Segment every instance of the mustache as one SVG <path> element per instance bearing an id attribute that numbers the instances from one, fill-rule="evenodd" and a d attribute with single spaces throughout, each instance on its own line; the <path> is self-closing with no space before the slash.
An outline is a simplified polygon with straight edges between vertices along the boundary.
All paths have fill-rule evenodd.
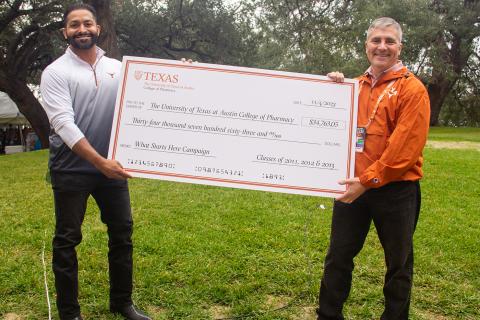
<path id="1" fill-rule="evenodd" d="M 87 32 L 82 32 L 74 34 L 73 37 L 74 38 L 78 38 L 86 36 L 92 37 L 97 36 L 91 32 L 85 31 Z"/>
<path id="2" fill-rule="evenodd" d="M 69 44 L 73 47 L 77 49 L 89 49 L 95 45 L 98 41 L 98 34 L 90 32 L 91 31 L 83 31 L 72 35 L 66 39 Z M 79 39 L 83 37 L 87 37 L 90 39 Z"/>

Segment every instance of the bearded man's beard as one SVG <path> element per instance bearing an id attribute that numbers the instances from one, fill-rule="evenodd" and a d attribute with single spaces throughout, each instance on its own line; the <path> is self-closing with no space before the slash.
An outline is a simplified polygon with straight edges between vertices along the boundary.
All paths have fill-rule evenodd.
<path id="1" fill-rule="evenodd" d="M 98 41 L 98 35 L 90 32 L 84 32 L 73 35 L 67 38 L 68 43 L 72 46 L 77 49 L 89 49 L 93 47 Z M 80 38 L 85 36 L 89 36 L 91 38 L 84 40 L 80 40 Z"/>

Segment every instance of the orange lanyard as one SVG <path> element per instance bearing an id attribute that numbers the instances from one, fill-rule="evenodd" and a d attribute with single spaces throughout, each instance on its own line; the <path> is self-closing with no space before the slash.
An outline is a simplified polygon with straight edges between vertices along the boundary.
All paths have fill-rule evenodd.
<path id="1" fill-rule="evenodd" d="M 396 81 L 396 79 L 393 80 L 389 82 L 389 83 L 382 93 L 378 98 L 371 115 L 370 116 L 366 125 L 365 124 L 365 129 L 367 129 L 373 121 L 377 112 L 379 105 L 382 100 L 387 93 Z M 362 81 L 360 85 L 359 94 L 360 96 L 361 90 L 362 90 L 364 81 Z"/>

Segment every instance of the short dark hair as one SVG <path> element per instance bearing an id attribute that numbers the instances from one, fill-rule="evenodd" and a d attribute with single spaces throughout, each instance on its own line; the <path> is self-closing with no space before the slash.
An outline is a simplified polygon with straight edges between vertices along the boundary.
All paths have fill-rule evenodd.
<path id="1" fill-rule="evenodd" d="M 67 19 L 68 15 L 73 11 L 78 10 L 87 10 L 91 12 L 96 22 L 97 18 L 97 13 L 94 7 L 88 4 L 84 3 L 76 3 L 68 6 L 64 14 L 63 19 L 63 26 L 66 27 Z"/>

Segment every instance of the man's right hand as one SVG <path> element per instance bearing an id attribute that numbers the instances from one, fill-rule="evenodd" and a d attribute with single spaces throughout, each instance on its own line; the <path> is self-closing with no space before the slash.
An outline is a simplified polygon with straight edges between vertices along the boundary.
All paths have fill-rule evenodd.
<path id="1" fill-rule="evenodd" d="M 367 188 L 360 183 L 360 178 L 356 177 L 351 179 L 340 180 L 339 183 L 341 185 L 347 185 L 348 187 L 347 191 L 343 194 L 335 198 L 337 199 L 335 200 L 346 203 L 351 203 L 357 199 L 359 197 L 365 192 L 369 189 Z"/>
<path id="2" fill-rule="evenodd" d="M 86 138 L 82 138 L 73 146 L 72 151 L 81 157 L 89 162 L 103 174 L 107 177 L 113 179 L 117 179 L 122 180 L 133 177 L 130 174 L 124 170 L 122 165 L 118 161 L 114 160 L 107 159 L 101 156 L 89 143 Z"/>
<path id="3" fill-rule="evenodd" d="M 336 82 L 344 82 L 344 74 L 340 72 L 336 71 L 335 72 L 331 72 L 326 75 L 331 79 Z"/>
<path id="4" fill-rule="evenodd" d="M 98 163 L 95 164 L 95 167 L 107 177 L 113 179 L 117 179 L 122 180 L 127 179 L 132 177 L 128 172 L 123 169 L 123 167 L 118 161 L 114 160 L 106 159 L 104 159 Z"/>

